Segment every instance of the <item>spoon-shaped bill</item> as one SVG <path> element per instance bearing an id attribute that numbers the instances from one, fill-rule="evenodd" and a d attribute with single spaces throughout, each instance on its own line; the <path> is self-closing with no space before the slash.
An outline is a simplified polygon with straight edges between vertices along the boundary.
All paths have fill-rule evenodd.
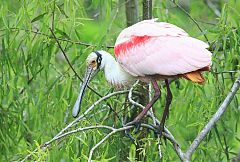
<path id="1" fill-rule="evenodd" d="M 78 113 L 79 115 L 82 100 L 84 93 L 89 81 L 90 81 L 91 76 L 93 72 L 93 68 L 92 67 L 88 67 L 86 71 L 85 76 L 82 83 L 81 83 L 80 87 L 80 91 L 78 97 L 72 110 L 72 115 L 73 117 L 77 117 Z"/>

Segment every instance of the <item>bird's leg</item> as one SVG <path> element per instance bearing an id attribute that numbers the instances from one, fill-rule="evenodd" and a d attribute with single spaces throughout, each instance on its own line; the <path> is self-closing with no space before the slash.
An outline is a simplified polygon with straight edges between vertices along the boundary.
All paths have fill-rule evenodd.
<path id="1" fill-rule="evenodd" d="M 133 142 L 135 142 L 135 138 L 128 132 L 131 130 L 127 129 L 129 130 L 125 130 L 125 135 Z"/>
<path id="2" fill-rule="evenodd" d="M 139 126 L 139 124 L 141 120 L 146 114 L 148 111 L 152 106 L 158 99 L 160 95 L 160 90 L 159 88 L 156 80 L 152 80 L 151 82 L 153 86 L 154 92 L 155 90 L 154 97 L 152 99 L 143 110 L 132 122 L 127 123 L 127 125 L 132 125 L 134 124 Z"/>
<path id="3" fill-rule="evenodd" d="M 168 117 L 169 113 L 169 109 L 172 99 L 172 94 L 170 88 L 169 83 L 167 79 L 165 79 L 165 81 L 167 92 L 166 101 L 164 110 L 163 114 L 159 128 L 159 133 L 161 138 L 162 134 L 162 132 L 163 132 L 166 119 Z"/>

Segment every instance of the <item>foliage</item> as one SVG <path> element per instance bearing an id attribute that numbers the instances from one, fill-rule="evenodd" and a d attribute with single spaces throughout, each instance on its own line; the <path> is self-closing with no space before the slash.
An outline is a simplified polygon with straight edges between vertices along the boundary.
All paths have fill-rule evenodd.
<path id="1" fill-rule="evenodd" d="M 60 50 L 52 36 L 49 28 L 52 28 L 64 47 L 72 65 L 81 77 L 85 69 L 84 60 L 90 52 L 101 48 L 114 52 L 106 47 L 114 45 L 115 40 L 120 31 L 126 26 L 125 15 L 125 0 L 107 0 L 56 0 L 46 1 L 34 0 L 10 1 L 0 0 L 1 13 L 0 26 L 0 121 L 1 125 L 0 132 L 0 161 L 10 161 L 19 160 L 36 148 L 39 148 L 32 158 L 41 161 L 86 161 L 91 148 L 107 134 L 107 130 L 92 130 L 72 135 L 57 142 L 48 151 L 42 151 L 39 145 L 50 139 L 69 122 L 73 120 L 71 110 L 77 97 L 79 86 L 79 80 L 69 67 Z M 209 40 L 213 54 L 213 64 L 211 72 L 203 74 L 207 80 L 205 85 L 197 85 L 181 79 L 170 85 L 174 96 L 169 118 L 167 122 L 167 126 L 185 150 L 204 125 L 217 109 L 230 89 L 233 82 L 239 74 L 240 48 L 240 1 L 232 0 L 226 2 L 222 0 L 220 4 L 221 12 L 221 17 L 217 17 L 204 0 L 191 1 L 189 12 L 202 28 L 204 32 L 200 32 L 196 25 L 184 12 L 168 1 L 162 1 L 154 0 L 153 15 L 162 21 L 166 21 L 177 25 L 185 30 L 192 36 L 205 41 L 203 36 L 205 33 Z M 215 127 L 208 135 L 194 154 L 192 161 L 227 161 L 235 156 L 240 148 L 240 130 L 239 120 L 240 112 L 239 99 L 239 92 L 222 119 L 217 123 Z M 124 160 L 135 161 L 136 155 L 136 146 L 123 134 L 119 133 L 113 136 L 99 148 L 94 154 L 95 161 L 119 161 Z M 114 110 L 110 109 L 106 103 L 102 103 L 95 108 L 92 116 L 81 122 L 77 127 L 99 124 L 121 126 L 120 122 L 114 111 L 121 117 L 125 100 L 125 96 L 110 97 L 107 101 Z M 141 139 L 144 144 L 140 150 L 141 156 L 145 157 L 147 161 L 159 161 L 156 138 L 150 131 L 146 138 Z M 114 91 L 106 82 L 102 73 L 91 82 L 90 86 L 102 95 Z M 162 140 L 163 159 L 167 161 L 179 161 L 170 143 Z M 83 101 L 82 112 L 86 109 L 100 97 L 88 89 Z M 162 113 L 165 93 L 163 88 L 161 98 L 154 107 L 159 119 Z M 96 46 L 83 46 L 79 41 L 91 44 Z"/>

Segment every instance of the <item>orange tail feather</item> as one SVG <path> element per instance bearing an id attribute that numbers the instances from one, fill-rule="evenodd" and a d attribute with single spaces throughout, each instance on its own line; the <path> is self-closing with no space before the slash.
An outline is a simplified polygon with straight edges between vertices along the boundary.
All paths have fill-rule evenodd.
<path id="1" fill-rule="evenodd" d="M 197 83 L 202 84 L 206 81 L 205 80 L 200 71 L 192 71 L 194 72 L 190 72 L 183 75 L 184 77 L 185 78 L 191 80 L 191 81 Z"/>

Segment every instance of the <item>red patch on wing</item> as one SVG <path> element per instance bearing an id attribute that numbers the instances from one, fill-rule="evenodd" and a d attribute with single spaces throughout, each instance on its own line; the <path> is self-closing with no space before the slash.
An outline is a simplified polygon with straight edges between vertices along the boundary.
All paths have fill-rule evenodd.
<path id="1" fill-rule="evenodd" d="M 120 54 L 124 54 L 127 50 L 129 50 L 134 47 L 137 46 L 138 46 L 144 43 L 153 37 L 149 36 L 145 35 L 146 36 L 135 36 L 133 37 L 129 40 L 125 42 L 121 43 L 114 47 L 114 51 L 117 58 Z"/>

